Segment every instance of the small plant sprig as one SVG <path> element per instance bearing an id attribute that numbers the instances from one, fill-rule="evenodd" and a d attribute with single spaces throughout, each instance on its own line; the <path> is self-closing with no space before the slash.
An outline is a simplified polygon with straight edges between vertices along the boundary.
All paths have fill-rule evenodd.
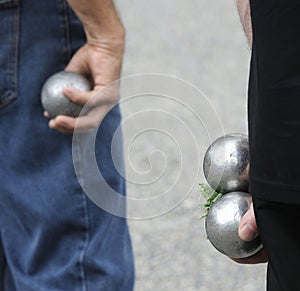
<path id="1" fill-rule="evenodd" d="M 201 219 L 207 216 L 209 210 L 211 206 L 223 196 L 223 194 L 216 191 L 209 186 L 203 183 L 201 183 L 199 184 L 200 188 L 200 194 L 205 200 L 206 198 L 206 203 L 199 206 L 206 212 L 199 218 Z"/>

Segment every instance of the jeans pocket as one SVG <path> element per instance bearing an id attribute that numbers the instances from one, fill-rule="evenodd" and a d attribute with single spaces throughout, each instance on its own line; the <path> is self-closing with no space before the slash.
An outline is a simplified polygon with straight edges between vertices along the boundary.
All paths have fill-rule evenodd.
<path id="1" fill-rule="evenodd" d="M 18 55 L 19 33 L 19 0 L 0 0 L 0 45 L 0 108 L 4 107 L 17 97 L 17 91 L 18 87 L 17 85 Z"/>

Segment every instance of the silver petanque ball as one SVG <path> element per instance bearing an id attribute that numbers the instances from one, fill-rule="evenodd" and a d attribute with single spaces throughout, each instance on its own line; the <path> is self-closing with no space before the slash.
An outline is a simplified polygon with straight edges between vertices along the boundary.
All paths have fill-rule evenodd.
<path id="1" fill-rule="evenodd" d="M 217 250 L 226 255 L 233 258 L 246 258 L 258 252 L 263 246 L 259 237 L 250 242 L 246 242 L 241 240 L 238 235 L 238 227 L 243 216 L 249 208 L 252 200 L 252 198 L 250 194 L 243 192 L 232 192 L 222 196 L 217 202 L 215 202 L 210 208 L 207 216 L 205 226 L 208 239 Z"/>
<path id="2" fill-rule="evenodd" d="M 79 116 L 83 106 L 75 103 L 63 95 L 63 89 L 66 87 L 73 87 L 81 91 L 90 91 L 92 87 L 89 81 L 83 76 L 79 74 L 74 72 L 61 71 L 53 75 L 48 78 L 43 86 L 41 94 L 41 100 L 43 108 L 49 113 L 51 117 L 55 117 L 60 114 L 75 117 Z"/>
<path id="3" fill-rule="evenodd" d="M 248 192 L 248 188 L 249 180 L 248 176 L 249 170 L 249 147 L 247 135 L 241 134 L 227 134 L 217 139 L 210 145 L 205 154 L 203 164 L 204 175 L 209 185 L 218 192 L 225 193 L 235 191 L 243 191 Z"/>

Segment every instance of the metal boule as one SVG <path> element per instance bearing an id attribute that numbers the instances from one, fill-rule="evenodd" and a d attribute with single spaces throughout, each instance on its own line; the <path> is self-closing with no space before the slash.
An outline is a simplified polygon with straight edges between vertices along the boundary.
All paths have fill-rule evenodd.
<path id="1" fill-rule="evenodd" d="M 78 117 L 84 106 L 73 102 L 68 98 L 63 95 L 63 89 L 66 87 L 73 87 L 81 91 L 89 91 L 93 88 L 91 84 L 83 75 L 73 72 L 61 71 L 53 75 L 48 78 L 43 86 L 41 94 L 41 100 L 43 108 L 49 113 L 51 117 L 55 117 L 58 115 L 66 115 L 74 117 Z"/>
<path id="2" fill-rule="evenodd" d="M 249 178 L 248 176 L 249 172 L 249 144 L 247 135 L 241 134 L 227 134 L 217 139 L 210 145 L 205 154 L 203 162 L 203 168 L 205 177 L 209 185 L 218 192 L 224 193 L 236 191 L 241 191 L 248 192 Z"/>
<path id="3" fill-rule="evenodd" d="M 241 240 L 238 235 L 238 227 L 243 216 L 249 208 L 252 200 L 250 193 L 240 192 L 231 192 L 223 196 L 210 207 L 206 220 L 205 225 L 207 236 L 212 245 L 220 252 L 232 258 L 246 258 L 258 252 L 263 246 L 259 237 L 256 237 L 252 242 L 246 242 Z"/>

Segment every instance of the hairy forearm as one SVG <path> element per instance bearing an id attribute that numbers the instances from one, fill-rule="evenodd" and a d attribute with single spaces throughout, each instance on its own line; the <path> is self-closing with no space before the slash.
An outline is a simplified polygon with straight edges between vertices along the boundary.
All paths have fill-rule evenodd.
<path id="1" fill-rule="evenodd" d="M 251 23 L 250 6 L 249 0 L 237 0 L 237 6 L 239 15 L 243 26 L 244 30 L 249 42 L 250 46 L 252 45 L 252 27 Z"/>
<path id="2" fill-rule="evenodd" d="M 106 40 L 108 42 L 121 42 L 124 40 L 124 36 L 125 32 L 116 10 L 114 4 L 112 0 L 68 0 L 68 2 L 75 12 L 83 24 L 89 42 L 94 42 Z"/>

